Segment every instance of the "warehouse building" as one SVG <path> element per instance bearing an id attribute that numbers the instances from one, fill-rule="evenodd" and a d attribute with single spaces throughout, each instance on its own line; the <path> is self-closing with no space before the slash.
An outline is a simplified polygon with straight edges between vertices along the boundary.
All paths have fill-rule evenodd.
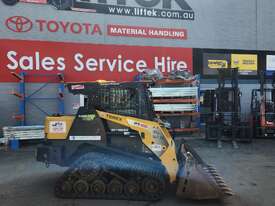
<path id="1" fill-rule="evenodd" d="M 29 74 L 64 72 L 65 81 L 93 81 L 98 79 L 127 81 L 131 81 L 137 73 L 145 68 L 158 68 L 162 71 L 167 72 L 172 69 L 187 68 L 197 73 L 202 72 L 197 60 L 193 61 L 193 57 L 203 59 L 200 55 L 194 53 L 193 49 L 205 49 L 204 56 L 208 53 L 220 53 L 227 54 L 236 53 L 255 54 L 255 51 L 273 51 L 273 22 L 272 1 L 253 1 L 247 1 L 221 1 L 216 4 L 194 1 L 182 5 L 175 1 L 151 1 L 156 5 L 150 8 L 162 10 L 162 7 L 171 6 L 171 13 L 179 11 L 184 5 L 189 9 L 187 13 L 183 12 L 181 18 L 170 16 L 159 18 L 138 14 L 129 15 L 77 12 L 57 10 L 51 5 L 28 4 L 18 4 L 13 7 L 8 7 L 1 3 L 1 55 L 3 66 L 1 71 L 2 93 L 11 90 L 18 90 L 18 81 L 10 73 L 24 71 Z M 3 116 L 11 118 L 0 120 L 2 126 L 16 124 L 11 114 L 18 113 L 19 104 L 14 97 L 0 94 L 3 108 Z M 241 81 L 243 94 L 248 98 L 243 98 L 244 103 L 249 105 L 251 89 L 257 87 L 258 77 L 254 74 Z M 37 110 L 33 111 L 30 106 L 29 111 L 28 125 L 38 121 L 42 123 L 43 119 Z M 202 88 L 212 88 L 216 78 L 203 78 L 207 75 L 202 74 Z M 74 100 L 69 95 L 65 95 L 65 111 L 70 112 Z M 264 57 L 259 55 L 254 69 L 259 70 L 264 69 L 265 64 Z M 107 1 L 106 5 L 109 9 L 116 8 L 116 1 Z M 142 8 L 137 2 L 126 1 L 127 6 L 133 6 L 137 8 Z M 33 78 L 27 77 L 29 82 L 41 82 Z M 16 26 L 13 22 L 19 22 L 22 21 L 22 26 Z M 245 107 L 244 112 L 249 112 L 250 107 Z M 40 13 L 33 13 L 33 8 Z M 29 87 L 37 87 L 36 83 Z M 93 62 L 87 63 L 90 58 Z"/>
<path id="2" fill-rule="evenodd" d="M 220 105 L 227 105 L 227 101 L 233 104 L 230 111 L 234 121 L 239 121 L 240 125 L 246 125 L 251 118 L 259 118 L 260 125 L 273 131 L 260 134 L 264 136 L 275 136 L 274 105 L 275 95 L 272 79 L 272 75 L 275 70 L 275 41 L 274 37 L 275 27 L 274 0 L 221 0 L 217 1 L 205 0 L 86 0 L 22 0 L 17 1 L 3 0 L 0 3 L 0 102 L 1 108 L 0 127 L 44 125 L 45 117 L 54 114 L 76 114 L 79 107 L 85 104 L 84 96 L 71 94 L 65 86 L 66 82 L 77 83 L 74 90 L 82 90 L 82 82 L 108 81 L 125 82 L 134 82 L 148 70 L 158 69 L 164 76 L 177 71 L 188 71 L 197 77 L 199 84 L 197 94 L 196 113 L 202 112 L 201 119 L 196 119 L 196 128 L 201 129 L 202 138 L 191 140 L 191 144 L 201 150 L 206 159 L 212 161 L 219 152 L 213 144 L 204 141 L 204 133 L 213 126 L 213 122 L 207 126 L 210 112 L 210 119 L 229 111 L 218 111 L 220 107 L 218 102 L 219 95 L 210 92 L 219 87 L 219 69 L 238 68 L 237 87 L 231 76 L 225 85 L 240 88 L 237 93 L 228 93 Z M 235 154 L 233 149 L 225 148 L 221 157 L 217 158 L 223 175 L 230 181 L 241 197 L 227 205 L 272 205 L 271 192 L 275 191 L 274 184 L 269 184 L 268 180 L 253 173 L 244 184 L 251 184 L 243 186 L 235 178 L 243 178 L 251 171 L 235 171 L 242 167 L 252 168 L 252 165 L 241 162 L 242 158 L 247 160 L 247 154 L 264 152 L 263 156 L 251 157 L 258 167 L 271 169 L 266 172 L 274 178 L 274 157 L 266 156 L 266 152 L 261 149 L 267 145 L 271 151 L 274 141 L 263 142 L 258 140 L 254 143 L 242 147 Z M 268 88 L 272 93 L 269 102 L 274 111 L 265 113 L 270 113 L 268 117 L 255 116 L 256 101 L 264 101 L 257 96 Z M 261 194 L 262 201 L 255 200 L 248 194 L 258 195 L 261 190 L 270 190 L 265 194 Z M 235 174 L 230 177 L 230 168 L 223 161 L 233 162 Z M 7 199 L 5 205 L 15 205 L 20 202 Z M 165 199 L 166 204 L 178 204 Z M 185 129 L 181 120 L 178 127 Z M 240 156 L 240 164 L 234 163 Z M 11 154 L 14 159 L 18 158 L 17 154 Z M 40 168 L 35 166 L 35 171 L 39 173 Z M 221 147 L 221 141 L 218 137 L 218 146 Z M 4 128 L 0 136 L 5 136 Z M 197 205 L 193 201 L 186 204 Z M 38 199 L 28 201 L 32 205 L 31 201 L 38 202 Z M 221 205 L 214 201 L 212 205 Z M 247 135 L 247 128 L 242 130 Z M 3 167 L 6 172 L 9 167 Z M 127 204 L 122 201 L 117 204 Z M 233 139 L 234 147 L 237 142 Z M 233 160 L 229 157 L 233 153 Z M 217 133 L 215 137 L 223 134 Z M 0 179 L 5 177 L 0 174 Z M 259 111 L 263 111 L 259 105 Z"/>

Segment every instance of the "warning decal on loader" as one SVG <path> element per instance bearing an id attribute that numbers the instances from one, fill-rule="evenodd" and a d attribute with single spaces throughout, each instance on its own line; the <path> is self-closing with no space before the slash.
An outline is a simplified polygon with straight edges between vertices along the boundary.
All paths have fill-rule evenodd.
<path id="1" fill-rule="evenodd" d="M 66 122 L 62 121 L 50 121 L 49 125 L 49 129 L 50 133 L 66 133 Z"/>
<path id="2" fill-rule="evenodd" d="M 155 152 L 161 152 L 162 150 L 162 145 L 157 144 L 153 144 L 151 147 L 151 150 Z"/>

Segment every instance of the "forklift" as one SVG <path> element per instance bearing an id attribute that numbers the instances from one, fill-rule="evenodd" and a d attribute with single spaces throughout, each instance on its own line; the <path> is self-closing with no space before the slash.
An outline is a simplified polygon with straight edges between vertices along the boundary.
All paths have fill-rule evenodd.
<path id="1" fill-rule="evenodd" d="M 251 112 L 253 121 L 253 134 L 254 138 L 274 138 L 275 136 L 275 71 L 271 72 L 266 71 L 262 71 L 260 75 L 260 89 L 254 89 L 252 90 L 251 101 Z M 267 81 L 269 80 L 271 76 L 271 81 Z M 270 84 L 267 83 L 271 83 L 271 87 Z"/>
<path id="2" fill-rule="evenodd" d="M 244 142 L 251 142 L 252 140 L 251 126 L 250 122 L 246 120 L 244 116 L 241 115 L 241 106 L 240 102 L 241 94 L 239 87 L 238 81 L 239 77 L 239 73 L 238 68 L 225 68 L 221 69 L 218 69 L 218 87 L 214 90 L 206 90 L 204 98 L 205 102 L 202 106 L 207 106 L 209 112 L 205 120 L 206 126 L 205 136 L 206 140 L 216 140 L 218 148 L 222 148 L 222 140 L 231 141 L 235 149 L 239 148 L 238 147 L 237 141 Z"/>

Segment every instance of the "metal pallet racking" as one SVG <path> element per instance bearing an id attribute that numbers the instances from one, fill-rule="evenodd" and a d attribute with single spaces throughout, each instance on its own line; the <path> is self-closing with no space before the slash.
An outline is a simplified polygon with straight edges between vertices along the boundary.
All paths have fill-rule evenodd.
<path id="1" fill-rule="evenodd" d="M 162 118 L 166 118 L 172 125 L 171 132 L 181 133 L 200 132 L 200 77 L 198 74 L 194 79 L 190 80 L 174 79 L 176 80 L 166 79 L 159 80 L 155 82 L 155 86 L 150 88 L 150 90 L 152 93 L 152 101 L 153 101 L 156 113 Z M 184 124 L 181 123 L 184 122 Z"/>
<path id="2" fill-rule="evenodd" d="M 11 93 L 20 99 L 19 110 L 19 114 L 14 116 L 14 118 L 18 120 L 20 126 L 25 126 L 27 125 L 26 120 L 27 114 L 26 110 L 26 106 L 28 103 L 32 105 L 38 109 L 38 110 L 46 115 L 50 115 L 48 111 L 46 111 L 37 104 L 33 102 L 34 100 L 38 101 L 57 101 L 58 107 L 58 112 L 59 114 L 63 114 L 65 113 L 64 100 L 64 91 L 65 87 L 64 82 L 64 76 L 62 73 L 52 74 L 29 74 L 26 72 L 22 72 L 18 73 L 12 72 L 11 74 L 19 80 L 19 92 L 13 92 Z M 41 86 L 30 94 L 26 94 L 26 79 L 29 77 L 41 77 L 46 79 L 46 82 L 41 85 L 43 86 Z M 34 97 L 34 95 L 37 95 L 40 91 L 44 89 L 51 83 L 55 83 L 57 82 L 59 83 L 58 88 L 58 95 L 55 97 Z"/>

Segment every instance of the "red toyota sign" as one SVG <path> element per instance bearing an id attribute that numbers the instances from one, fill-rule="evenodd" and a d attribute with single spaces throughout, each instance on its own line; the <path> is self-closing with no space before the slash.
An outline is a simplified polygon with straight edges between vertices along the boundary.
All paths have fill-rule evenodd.
<path id="1" fill-rule="evenodd" d="M 100 24 L 94 24 L 87 22 L 66 21 L 51 19 L 41 19 L 39 18 L 35 19 L 31 19 L 27 17 L 21 16 L 11 16 L 6 19 L 5 24 L 7 28 L 11 31 L 19 33 L 24 32 L 33 32 L 46 33 L 44 32 L 56 33 L 73 34 L 73 35 L 77 34 L 94 35 L 103 35 L 103 32 Z"/>
<path id="2" fill-rule="evenodd" d="M 106 45 L 79 43 L 72 43 L 37 41 L 13 40 L 0 40 L 0 59 L 1 63 L 0 78 L 0 82 L 14 82 L 18 81 L 11 75 L 11 71 L 16 73 L 25 72 L 29 74 L 47 74 L 64 73 L 65 80 L 74 82 L 81 81 L 109 80 L 120 81 L 129 81 L 133 80 L 134 76 L 148 68 L 157 68 L 164 73 L 170 72 L 174 70 L 183 70 L 188 69 L 192 72 L 192 48 L 186 48 L 161 47 L 141 46 L 111 45 Z M 44 80 L 39 78 L 31 77 L 25 81 L 34 82 L 43 82 Z"/>
<path id="3" fill-rule="evenodd" d="M 11 16 L 13 17 L 9 17 L 6 21 L 6 27 L 10 30 L 14 32 L 27 32 L 31 30 L 33 26 L 33 24 L 31 20 L 25 17 L 21 16 Z"/>

